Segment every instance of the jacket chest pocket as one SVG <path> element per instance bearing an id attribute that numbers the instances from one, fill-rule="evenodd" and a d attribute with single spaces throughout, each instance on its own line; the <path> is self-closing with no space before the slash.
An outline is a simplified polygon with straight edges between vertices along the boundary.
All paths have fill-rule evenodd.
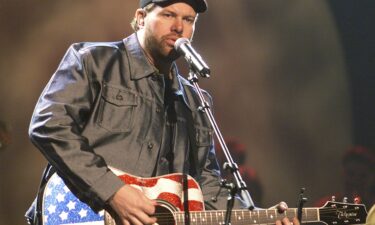
<path id="1" fill-rule="evenodd" d="M 209 128 L 195 127 L 195 137 L 196 145 L 199 147 L 208 147 L 212 145 L 213 145 L 213 130 Z"/>
<path id="2" fill-rule="evenodd" d="M 122 89 L 115 87 L 107 85 L 103 85 L 103 90 L 100 101 L 99 106 L 98 120 L 97 121 L 98 125 L 107 130 L 113 132 L 128 132 L 132 129 L 135 113 L 137 106 L 137 95 L 128 89 Z"/>

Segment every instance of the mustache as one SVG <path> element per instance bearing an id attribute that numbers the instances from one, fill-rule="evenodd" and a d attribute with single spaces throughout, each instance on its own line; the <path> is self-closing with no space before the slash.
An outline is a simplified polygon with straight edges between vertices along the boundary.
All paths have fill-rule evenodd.
<path id="1" fill-rule="evenodd" d="M 182 35 L 174 34 L 176 33 L 173 33 L 165 35 L 161 38 L 164 40 L 169 39 L 171 39 L 175 41 L 180 38 L 182 37 Z"/>

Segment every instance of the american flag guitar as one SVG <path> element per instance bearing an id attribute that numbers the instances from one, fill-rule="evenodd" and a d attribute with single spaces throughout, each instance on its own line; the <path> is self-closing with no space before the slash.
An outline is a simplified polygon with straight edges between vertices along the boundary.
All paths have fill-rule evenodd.
<path id="1" fill-rule="evenodd" d="M 200 188 L 197 182 L 191 177 L 176 173 L 158 177 L 148 178 L 142 178 L 130 175 L 120 171 L 112 169 L 124 182 L 140 189 L 148 197 L 152 199 L 157 199 L 159 205 L 157 206 L 155 215 L 159 225 L 183 225 L 187 224 L 198 225 L 224 224 L 225 216 L 225 210 L 216 210 L 204 211 L 204 203 Z M 54 174 L 47 183 L 43 193 L 42 202 L 42 215 L 43 225 L 116 225 L 115 220 L 104 210 L 96 213 L 86 204 L 78 199 L 69 189 L 58 175 Z M 302 222 L 315 222 L 320 221 L 326 224 L 331 225 L 364 224 L 367 214 L 365 205 L 334 202 L 327 202 L 322 208 L 303 208 Z M 246 210 L 233 210 L 231 220 L 231 225 L 258 224 L 273 224 L 277 219 L 281 219 L 285 217 L 292 218 L 297 216 L 297 209 L 289 209 L 282 214 L 278 213 L 276 209 L 261 209 L 252 211 Z M 184 212 L 184 190 L 183 181 L 187 177 L 187 186 L 189 199 L 187 203 L 189 213 Z"/>

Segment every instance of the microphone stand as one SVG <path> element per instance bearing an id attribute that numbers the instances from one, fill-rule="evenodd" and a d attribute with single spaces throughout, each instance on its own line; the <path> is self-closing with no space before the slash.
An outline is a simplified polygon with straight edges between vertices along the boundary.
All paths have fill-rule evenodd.
<path id="1" fill-rule="evenodd" d="M 235 179 L 236 183 L 236 189 L 238 194 L 240 195 L 246 206 L 250 210 L 254 210 L 255 206 L 249 193 L 247 189 L 246 184 L 243 180 L 239 172 L 238 166 L 234 161 L 230 153 L 222 135 L 215 120 L 210 107 L 208 103 L 205 99 L 201 90 L 198 84 L 198 79 L 197 74 L 191 67 L 190 69 L 189 75 L 188 79 L 195 88 L 199 97 L 201 104 L 198 108 L 201 112 L 204 112 L 207 116 L 214 130 L 214 132 L 221 146 L 225 156 L 227 160 L 226 166 L 231 172 Z M 228 206 L 226 218 L 226 224 L 230 224 L 230 219 L 231 209 L 233 205 L 233 202 L 231 203 L 228 202 Z M 197 72 L 203 77 L 208 78 L 209 74 L 205 73 L 201 73 Z M 234 201 L 234 197 L 229 196 L 228 201 Z"/>

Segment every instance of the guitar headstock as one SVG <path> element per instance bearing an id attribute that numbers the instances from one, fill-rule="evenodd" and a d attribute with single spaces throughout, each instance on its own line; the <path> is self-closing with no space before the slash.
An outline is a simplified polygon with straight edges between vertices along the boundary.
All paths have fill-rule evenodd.
<path id="1" fill-rule="evenodd" d="M 367 213 L 365 205 L 361 204 L 356 204 L 337 202 L 332 201 L 328 201 L 323 207 L 319 208 L 320 221 L 324 222 L 329 225 L 364 224 L 366 221 Z"/>

